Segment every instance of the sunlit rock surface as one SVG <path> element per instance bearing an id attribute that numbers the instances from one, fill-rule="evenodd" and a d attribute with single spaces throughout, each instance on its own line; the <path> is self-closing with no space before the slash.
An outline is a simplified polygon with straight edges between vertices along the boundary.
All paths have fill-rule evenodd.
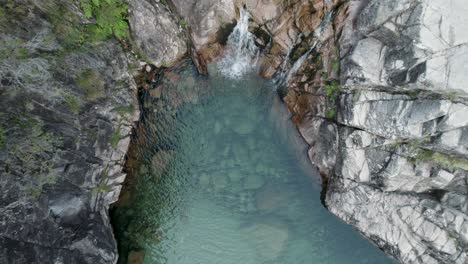
<path id="1" fill-rule="evenodd" d="M 187 52 L 187 44 L 182 26 L 176 15 L 171 12 L 168 6 L 158 1 L 144 0 L 142 1 L 129 1 L 129 21 L 133 38 L 136 43 L 143 53 L 148 57 L 152 64 L 158 67 L 163 66 L 170 66 L 183 57 Z"/>
<path id="2" fill-rule="evenodd" d="M 332 33 L 339 48 L 340 62 L 335 64 L 323 48 L 311 54 L 291 80 L 285 100 L 301 133 L 309 145 L 309 158 L 319 169 L 328 188 L 323 199 L 329 210 L 350 224 L 357 227 L 361 232 L 403 263 L 466 263 L 468 247 L 465 231 L 468 225 L 468 165 L 467 152 L 468 144 L 467 127 L 468 105 L 466 97 L 465 72 L 467 62 L 465 32 L 466 7 L 462 1 L 400 1 L 349 1 L 337 9 Z M 311 79 L 310 71 L 326 72 L 319 78 Z M 329 76 L 340 78 L 340 82 L 330 81 Z M 321 56 L 318 64 L 312 56 Z M 341 73 L 335 76 L 337 67 Z"/>
<path id="3" fill-rule="evenodd" d="M 342 64 L 343 68 L 342 76 L 347 84 L 358 83 L 365 83 L 391 86 L 412 83 L 420 83 L 428 86 L 433 89 L 444 90 L 450 89 L 468 91 L 465 84 L 468 80 L 466 75 L 468 56 L 468 19 L 466 15 L 468 8 L 463 0 L 446 1 L 438 0 L 413 1 L 409 0 L 389 1 L 371 1 L 360 13 L 355 23 L 349 25 L 354 30 L 345 30 L 340 41 L 347 43 L 354 42 L 352 50 L 341 50 L 341 55 L 346 57 Z"/>

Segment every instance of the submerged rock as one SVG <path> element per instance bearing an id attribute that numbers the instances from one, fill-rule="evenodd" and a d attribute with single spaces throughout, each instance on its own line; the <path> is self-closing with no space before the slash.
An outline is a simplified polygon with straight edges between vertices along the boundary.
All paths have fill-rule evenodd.
<path id="1" fill-rule="evenodd" d="M 273 261 L 279 257 L 284 250 L 289 237 L 289 233 L 286 226 L 275 225 L 267 223 L 256 223 L 251 226 L 244 229 L 244 231 L 250 234 L 254 238 L 250 241 L 256 249 L 257 254 L 260 261 Z"/>
<path id="2" fill-rule="evenodd" d="M 247 176 L 244 180 L 244 188 L 250 190 L 254 189 L 258 189 L 262 187 L 264 185 L 265 181 L 262 175 L 258 173 L 254 173 Z"/>

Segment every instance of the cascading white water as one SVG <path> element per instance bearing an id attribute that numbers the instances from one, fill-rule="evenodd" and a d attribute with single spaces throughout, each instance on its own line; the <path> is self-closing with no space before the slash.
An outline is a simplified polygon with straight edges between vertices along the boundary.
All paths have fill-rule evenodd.
<path id="1" fill-rule="evenodd" d="M 225 55 L 218 63 L 218 69 L 223 75 L 232 79 L 240 79 L 248 72 L 256 68 L 259 53 L 259 49 L 255 44 L 254 35 L 248 31 L 250 15 L 246 9 L 240 9 L 240 18 L 236 26 L 228 39 Z"/>
<path id="2" fill-rule="evenodd" d="M 310 53 L 314 50 L 318 43 L 316 40 L 306 53 L 301 56 L 293 65 L 289 72 L 288 73 L 286 78 L 286 82 L 288 82 L 292 76 L 294 76 L 299 69 L 302 65 Z"/>
<path id="3" fill-rule="evenodd" d="M 333 15 L 333 12 L 328 12 L 330 13 L 325 14 L 324 18 L 319 26 L 313 33 L 317 40 L 314 41 L 314 42 L 307 52 L 300 57 L 293 65 L 291 69 L 289 71 L 286 78 L 285 82 L 287 83 L 296 73 L 302 65 L 307 58 L 309 54 L 313 51 L 320 42 L 320 38 L 322 37 L 322 34 L 327 25 L 329 24 Z"/>

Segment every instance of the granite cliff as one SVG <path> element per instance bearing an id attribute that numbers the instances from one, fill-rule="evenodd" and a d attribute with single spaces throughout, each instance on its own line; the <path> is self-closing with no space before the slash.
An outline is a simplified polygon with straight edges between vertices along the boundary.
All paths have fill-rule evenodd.
<path id="1" fill-rule="evenodd" d="M 309 146 L 308 156 L 320 172 L 324 186 L 323 203 L 333 213 L 356 228 L 365 236 L 402 263 L 468 263 L 468 237 L 468 104 L 465 72 L 468 59 L 466 4 L 461 0 L 414 0 L 286 1 L 234 0 L 168 1 L 146 0 L 127 2 L 115 0 L 95 5 L 95 1 L 72 1 L 0 0 L 0 189 L 0 263 L 114 263 L 118 255 L 108 216 L 108 206 L 117 200 L 125 174 L 123 167 L 133 125 L 139 118 L 136 78 L 137 69 L 149 70 L 170 67 L 183 57 L 191 56 L 201 73 L 206 73 L 206 63 L 218 59 L 242 7 L 252 14 L 251 30 L 261 51 L 259 70 L 262 76 L 276 80 L 279 94 L 290 110 L 292 119 Z"/>

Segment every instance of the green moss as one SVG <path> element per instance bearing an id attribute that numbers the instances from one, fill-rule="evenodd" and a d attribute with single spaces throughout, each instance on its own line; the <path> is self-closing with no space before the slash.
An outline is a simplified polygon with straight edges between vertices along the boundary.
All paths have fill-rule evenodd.
<path id="1" fill-rule="evenodd" d="M 92 193 L 100 193 L 98 192 L 109 193 L 107 192 L 111 191 L 112 187 L 113 186 L 107 185 L 103 182 L 101 182 L 101 183 L 92 189 Z"/>
<path id="2" fill-rule="evenodd" d="M 329 119 L 335 119 L 336 115 L 336 109 L 330 109 L 325 112 L 325 117 Z"/>
<path id="3" fill-rule="evenodd" d="M 418 154 L 415 158 L 415 161 L 427 161 L 432 162 L 444 168 L 453 169 L 459 169 L 468 170 L 468 160 L 464 158 L 439 152 L 429 150 L 421 149 L 420 150 Z"/>
<path id="4" fill-rule="evenodd" d="M 339 72 L 340 68 L 340 64 L 339 60 L 334 60 L 332 63 L 332 70 L 335 72 Z"/>
<path id="5" fill-rule="evenodd" d="M 119 129 L 116 130 L 115 129 L 111 135 L 110 139 L 110 143 L 113 148 L 117 148 L 118 144 L 120 140 L 120 136 Z"/>
<path id="6" fill-rule="evenodd" d="M 135 111 L 134 107 L 130 105 L 131 106 L 125 106 L 114 108 L 113 111 L 116 111 L 118 113 L 123 116 L 123 115 L 128 114 L 133 115 Z"/>
<path id="7" fill-rule="evenodd" d="M 71 95 L 67 95 L 64 100 L 65 104 L 69 107 L 70 111 L 75 114 L 78 114 L 80 109 L 80 103 L 78 99 L 75 96 Z"/>
<path id="8" fill-rule="evenodd" d="M 92 100 L 98 99 L 104 95 L 104 88 L 105 84 L 100 74 L 92 69 L 87 69 L 83 70 L 79 75 L 76 80 L 77 85 L 82 89 L 85 94 L 87 99 Z"/>

